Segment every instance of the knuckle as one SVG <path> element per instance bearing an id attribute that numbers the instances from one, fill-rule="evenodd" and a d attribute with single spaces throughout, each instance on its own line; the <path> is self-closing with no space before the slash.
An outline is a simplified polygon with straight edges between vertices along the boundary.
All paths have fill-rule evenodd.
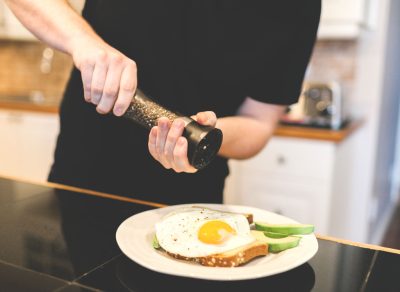
<path id="1" fill-rule="evenodd" d="M 172 124 L 173 126 L 177 127 L 182 125 L 183 121 L 181 118 L 178 118 L 174 120 Z"/>
<path id="2" fill-rule="evenodd" d="M 164 150 L 161 146 L 157 145 L 156 146 L 156 150 L 159 156 L 163 156 L 164 154 Z"/>
<path id="3" fill-rule="evenodd" d="M 90 86 L 89 82 L 85 82 L 83 85 L 84 90 L 88 92 L 90 92 L 91 88 L 91 84 Z"/>
<path id="4" fill-rule="evenodd" d="M 120 54 L 116 54 L 112 55 L 111 59 L 113 63 L 119 65 L 123 63 L 124 57 Z"/>
<path id="5" fill-rule="evenodd" d="M 176 135 L 172 133 L 171 132 L 173 131 L 170 131 L 169 135 L 167 137 L 167 142 L 171 144 L 175 143 L 177 139 L 177 135 Z"/>
<path id="6" fill-rule="evenodd" d="M 99 50 L 96 55 L 96 61 L 100 62 L 104 62 L 107 61 L 108 55 L 107 57 L 107 53 L 106 51 L 102 49 L 103 50 Z"/>
<path id="7" fill-rule="evenodd" d="M 184 158 L 184 151 L 180 150 L 182 149 L 176 148 L 175 148 L 173 152 L 173 155 L 177 158 Z"/>
<path id="8" fill-rule="evenodd" d="M 168 157 L 172 156 L 171 155 L 169 150 L 168 149 L 164 149 L 163 152 L 163 156 Z"/>
<path id="9" fill-rule="evenodd" d="M 136 86 L 132 84 L 123 84 L 121 87 L 122 90 L 126 92 L 132 92 L 132 93 L 136 90 Z"/>
<path id="10" fill-rule="evenodd" d="M 109 99 L 113 98 L 117 95 L 117 91 L 113 89 L 107 88 L 105 90 L 104 88 L 103 95 L 104 97 Z"/>
<path id="11" fill-rule="evenodd" d="M 137 65 L 135 61 L 131 60 L 129 62 L 129 66 L 136 71 L 137 69 Z"/>
<path id="12" fill-rule="evenodd" d="M 92 67 L 94 62 L 90 57 L 89 58 L 85 58 L 81 60 L 78 66 L 80 70 L 84 71 Z"/>
<path id="13" fill-rule="evenodd" d="M 96 94 L 97 95 L 101 95 L 103 92 L 103 88 L 102 88 L 98 86 L 95 86 L 91 88 L 92 93 Z"/>

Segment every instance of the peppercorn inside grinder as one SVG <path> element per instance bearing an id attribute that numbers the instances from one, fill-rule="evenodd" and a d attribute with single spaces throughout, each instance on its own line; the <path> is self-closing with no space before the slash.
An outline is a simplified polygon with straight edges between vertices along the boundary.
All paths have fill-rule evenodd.
<path id="1" fill-rule="evenodd" d="M 201 125 L 194 120 L 186 116 L 182 116 L 163 107 L 144 94 L 141 90 L 137 89 L 134 97 L 129 107 L 123 116 L 132 120 L 149 129 L 157 125 L 159 118 L 164 117 L 168 118 L 171 122 L 177 118 L 182 119 L 185 123 L 184 131 L 182 135 L 188 140 L 188 159 L 190 164 L 197 169 L 201 169 L 208 165 L 216 155 L 221 147 L 222 139 L 222 131 L 216 128 Z"/>

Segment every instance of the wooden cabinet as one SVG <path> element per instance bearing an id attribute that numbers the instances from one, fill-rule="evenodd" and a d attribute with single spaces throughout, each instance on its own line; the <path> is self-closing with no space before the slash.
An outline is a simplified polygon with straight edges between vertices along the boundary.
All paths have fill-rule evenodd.
<path id="1" fill-rule="evenodd" d="M 303 223 L 310 223 L 316 225 L 316 232 L 324 234 L 329 233 L 332 216 L 331 202 L 333 194 L 333 188 L 336 147 L 335 142 L 281 137 L 273 137 L 266 148 L 256 156 L 248 160 L 240 161 L 230 160 L 230 175 L 226 182 L 224 203 L 248 205 L 261 208 L 290 217 Z"/>
<path id="2" fill-rule="evenodd" d="M 361 33 L 361 31 L 367 27 L 371 27 L 373 22 L 373 9 L 372 7 L 376 5 L 377 0 L 322 0 L 322 8 L 320 25 L 318 33 L 318 37 L 321 39 L 350 39 L 357 38 Z"/>
<path id="3" fill-rule="evenodd" d="M 0 110 L 0 173 L 6 175 L 14 176 L 37 181 L 46 181 L 49 170 L 52 163 L 56 140 L 58 133 L 59 126 L 58 115 L 54 114 L 38 113 L 23 111 L 10 111 Z"/>

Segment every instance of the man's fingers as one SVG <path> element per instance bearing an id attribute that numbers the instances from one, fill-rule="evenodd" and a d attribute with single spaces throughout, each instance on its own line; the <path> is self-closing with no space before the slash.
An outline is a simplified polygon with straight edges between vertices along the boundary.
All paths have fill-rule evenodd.
<path id="1" fill-rule="evenodd" d="M 172 169 L 176 172 L 180 173 L 181 172 L 193 173 L 197 172 L 197 169 L 190 165 L 187 155 L 187 150 L 188 144 L 186 138 L 181 136 L 184 128 L 184 123 L 182 120 L 178 119 L 173 122 L 171 126 L 169 124 L 169 120 L 166 118 L 159 118 L 158 125 L 152 128 L 149 135 L 148 146 L 149 151 L 153 158 L 162 164 L 165 169 Z"/>
<path id="2" fill-rule="evenodd" d="M 191 166 L 188 160 L 187 153 L 188 144 L 186 138 L 182 137 L 179 137 L 173 152 L 174 160 L 174 170 L 177 172 L 181 172 L 183 171 L 189 173 L 193 173 L 197 172 L 197 168 L 196 170 L 193 166 Z"/>
<path id="3" fill-rule="evenodd" d="M 163 117 L 158 120 L 158 126 L 156 142 L 156 149 L 159 159 L 158 158 L 159 162 L 166 168 L 170 170 L 171 166 L 166 159 L 164 155 L 164 149 L 166 141 L 167 136 L 169 131 L 169 120 Z"/>
<path id="4" fill-rule="evenodd" d="M 159 157 L 156 148 L 156 143 L 158 127 L 156 126 L 152 128 L 149 134 L 148 147 L 150 153 L 154 159 L 158 160 Z"/>
<path id="5" fill-rule="evenodd" d="M 104 61 L 105 56 L 101 54 L 94 67 L 92 78 L 91 89 L 91 100 L 93 104 L 97 105 L 100 101 L 103 91 L 107 75 L 108 68 L 108 64 Z"/>
<path id="6" fill-rule="evenodd" d="M 115 103 L 113 111 L 115 115 L 120 116 L 127 110 L 131 102 L 137 87 L 137 70 L 135 62 L 131 61 L 128 65 L 126 65 L 122 72 L 120 80 L 118 97 Z"/>
<path id="7" fill-rule="evenodd" d="M 82 80 L 84 92 L 84 97 L 87 102 L 91 102 L 91 88 L 93 72 L 94 68 L 94 64 L 90 63 L 91 62 L 86 62 L 86 63 L 82 65 L 81 70 L 80 68 Z"/>
<path id="8" fill-rule="evenodd" d="M 174 166 L 174 159 L 173 152 L 176 144 L 179 137 L 181 137 L 184 127 L 184 121 L 180 119 L 175 119 L 177 120 L 174 120 L 171 126 L 167 136 L 164 148 L 164 155 L 169 163 L 173 166 Z"/>
<path id="9" fill-rule="evenodd" d="M 81 72 L 82 82 L 84 90 L 84 97 L 86 101 L 95 104 L 99 113 L 106 114 L 112 110 L 116 116 L 121 116 L 128 108 L 132 99 L 137 86 L 137 70 L 135 62 L 117 50 L 102 41 L 91 41 L 83 43 L 82 47 L 72 53 L 74 64 Z"/>
<path id="10" fill-rule="evenodd" d="M 110 112 L 114 104 L 118 94 L 122 72 L 122 60 L 122 56 L 117 56 L 112 62 L 109 67 L 107 73 L 106 79 L 102 94 L 101 99 L 97 107 L 97 111 L 101 113 L 106 113 Z"/>
<path id="11" fill-rule="evenodd" d="M 199 123 L 203 125 L 215 127 L 215 126 L 217 122 L 217 118 L 215 113 L 211 111 L 207 111 L 203 112 L 200 112 L 195 116 L 195 120 Z"/>
<path id="12" fill-rule="evenodd" d="M 148 147 L 149 151 L 153 158 L 162 164 L 164 168 L 168 169 L 172 168 L 171 167 L 168 163 L 164 161 L 162 156 L 160 156 L 157 150 L 157 142 L 158 136 L 160 129 L 158 126 L 156 126 L 152 128 L 149 135 Z"/>

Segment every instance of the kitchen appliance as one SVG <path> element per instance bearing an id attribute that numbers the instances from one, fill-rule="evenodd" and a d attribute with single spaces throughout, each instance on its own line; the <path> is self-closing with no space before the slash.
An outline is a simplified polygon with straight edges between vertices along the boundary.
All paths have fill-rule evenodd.
<path id="1" fill-rule="evenodd" d="M 281 123 L 284 124 L 328 128 L 337 130 L 343 127 L 347 120 L 345 109 L 340 87 L 337 82 L 324 83 L 310 82 L 305 82 L 302 92 L 297 103 L 290 106 L 289 107 L 286 113 L 281 119 Z"/>
<path id="2" fill-rule="evenodd" d="M 168 118 L 171 122 L 177 118 L 181 118 L 185 123 L 183 135 L 188 140 L 188 158 L 191 165 L 197 169 L 201 169 L 208 165 L 218 152 L 221 146 L 222 140 L 222 131 L 216 128 L 201 125 L 194 120 L 190 118 L 169 110 L 160 105 L 144 94 L 141 90 L 137 89 L 134 97 L 127 111 L 123 116 L 136 122 L 150 130 L 152 127 L 156 126 L 159 118 L 164 117 Z"/>

